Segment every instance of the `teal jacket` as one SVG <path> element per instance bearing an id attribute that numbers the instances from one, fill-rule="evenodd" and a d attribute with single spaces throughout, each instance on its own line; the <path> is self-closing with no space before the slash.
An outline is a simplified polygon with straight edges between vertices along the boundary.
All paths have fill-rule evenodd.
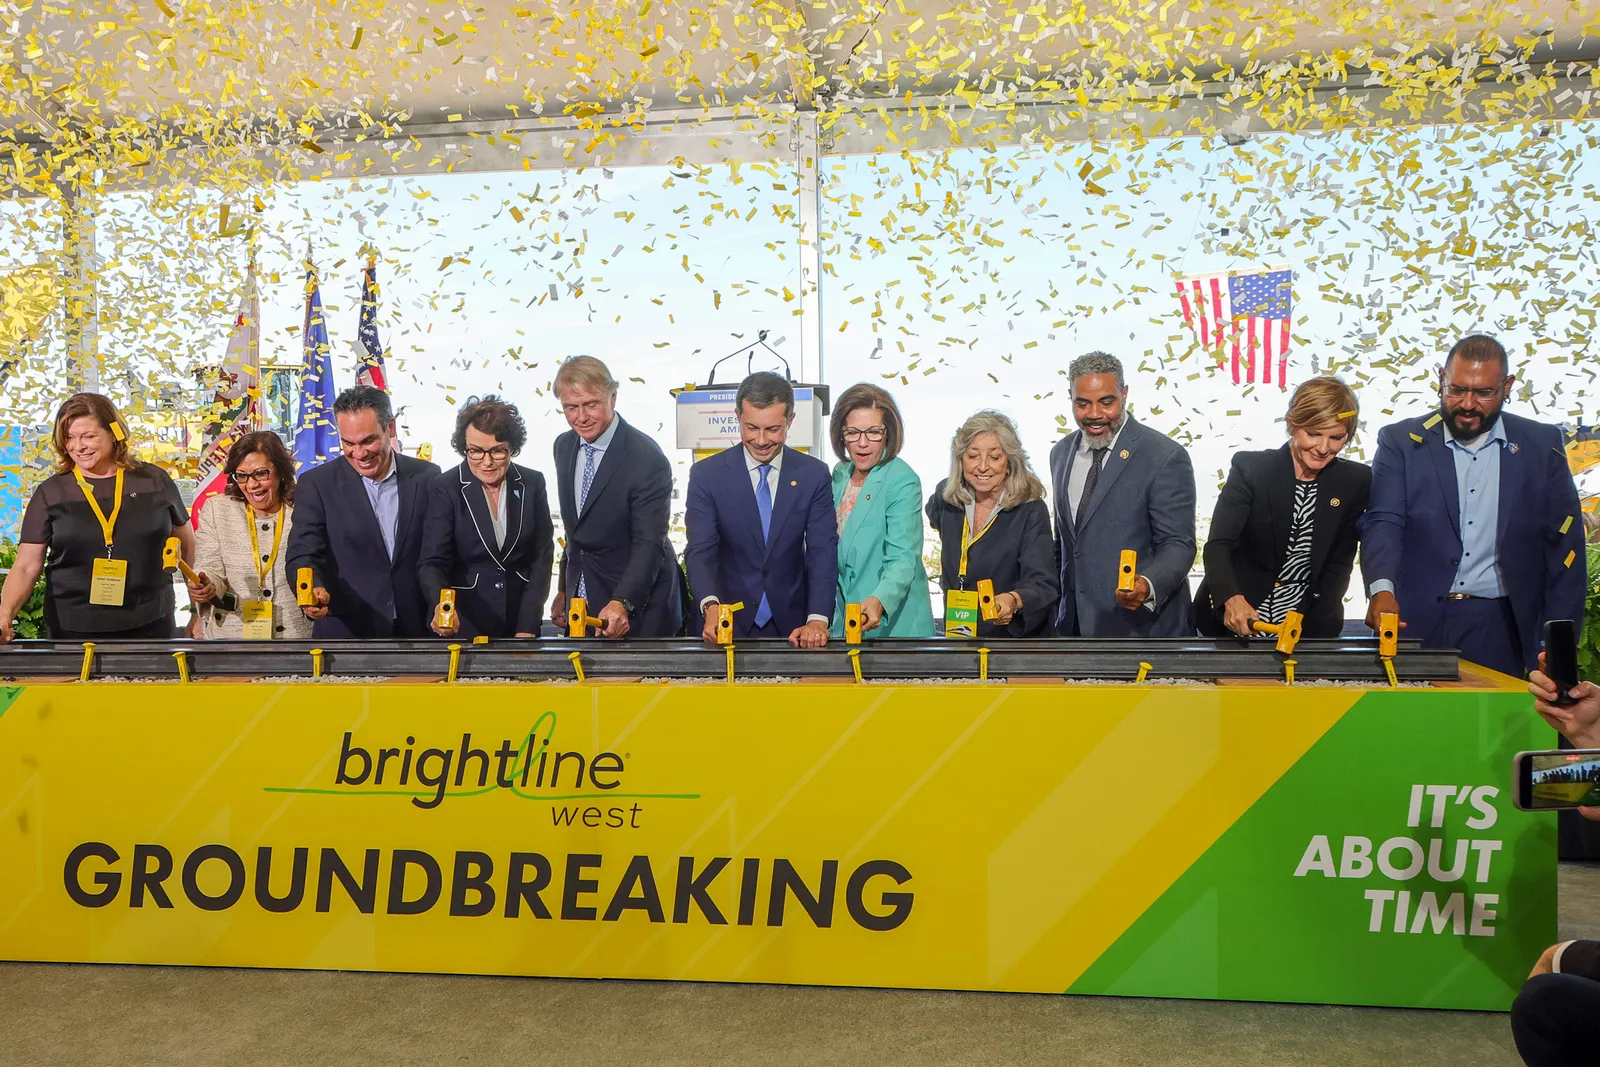
<path id="1" fill-rule="evenodd" d="M 846 603 L 859 603 L 871 596 L 877 598 L 885 609 L 881 625 L 866 637 L 931 637 L 935 634 L 927 576 L 923 560 L 922 492 L 920 480 L 909 464 L 897 457 L 870 470 L 841 535 L 838 550 L 839 576 L 831 634 L 842 638 Z M 854 467 L 846 460 L 833 469 L 832 485 L 836 512 Z"/>

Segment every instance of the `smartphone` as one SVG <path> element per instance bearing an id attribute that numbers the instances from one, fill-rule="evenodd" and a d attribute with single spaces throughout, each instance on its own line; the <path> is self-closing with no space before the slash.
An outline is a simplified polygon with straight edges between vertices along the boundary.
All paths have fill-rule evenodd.
<path id="1" fill-rule="evenodd" d="M 1566 809 L 1581 806 L 1600 806 L 1600 749 L 1564 750 L 1520 752 L 1514 758 L 1514 803 L 1518 809 L 1526 811 L 1542 811 Z"/>
<path id="2" fill-rule="evenodd" d="M 1561 706 L 1569 706 L 1576 702 L 1569 694 L 1578 684 L 1577 647 L 1577 624 L 1571 620 L 1548 620 L 1545 627 L 1545 672 L 1557 686 L 1558 694 L 1555 703 Z"/>

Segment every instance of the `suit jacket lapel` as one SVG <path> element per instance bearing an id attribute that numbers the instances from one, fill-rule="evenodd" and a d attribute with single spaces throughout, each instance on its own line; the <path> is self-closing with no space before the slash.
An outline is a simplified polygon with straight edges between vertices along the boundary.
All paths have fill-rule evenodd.
<path id="1" fill-rule="evenodd" d="M 464 462 L 457 470 L 459 481 L 459 489 L 480 542 L 491 559 L 502 569 L 501 554 L 495 545 L 492 517 L 489 511 L 485 490 Z"/>
<path id="2" fill-rule="evenodd" d="M 1271 562 L 1275 578 L 1286 556 L 1292 530 L 1296 483 L 1293 459 L 1286 444 L 1275 458 L 1272 474 L 1265 488 L 1272 531 L 1273 558 Z"/>
<path id="3" fill-rule="evenodd" d="M 1068 546 L 1075 545 L 1075 516 L 1071 504 L 1070 490 L 1073 467 L 1077 459 L 1078 450 L 1081 440 L 1081 431 L 1075 431 L 1066 437 L 1066 459 L 1061 472 L 1061 483 L 1057 487 L 1060 520 L 1058 524 L 1062 537 Z"/>
<path id="4" fill-rule="evenodd" d="M 1447 443 L 1448 431 L 1442 423 L 1436 424 L 1437 440 L 1425 439 L 1424 447 L 1428 454 L 1440 483 L 1441 492 L 1446 504 L 1447 517 L 1458 538 L 1461 538 L 1460 521 L 1460 501 L 1453 453 Z"/>
<path id="5" fill-rule="evenodd" d="M 381 546 L 383 541 L 381 528 L 364 484 L 365 479 L 345 460 L 341 458 L 340 479 L 346 482 L 346 494 L 354 500 L 354 510 L 359 517 L 357 523 L 366 525 L 368 529 L 366 540 L 376 546 Z M 395 555 L 399 555 L 399 543 L 397 538 Z"/>
<path id="6" fill-rule="evenodd" d="M 576 526 L 578 519 L 576 504 L 575 468 L 578 438 L 575 432 L 570 431 L 557 439 L 555 454 L 558 496 L 564 525 L 569 531 Z"/>
<path id="7" fill-rule="evenodd" d="M 615 416 L 618 428 L 609 445 L 601 456 L 585 500 L 584 514 L 588 512 L 587 504 L 595 499 L 626 459 L 627 441 L 627 428 L 619 416 Z M 583 515 L 579 514 L 577 523 L 581 524 Z"/>
<path id="8" fill-rule="evenodd" d="M 1520 498 L 1524 480 L 1518 467 L 1522 446 L 1511 438 L 1511 427 L 1506 425 L 1507 444 L 1501 445 L 1497 443 L 1491 446 L 1499 449 L 1499 489 L 1498 496 L 1496 542 L 1497 546 L 1505 544 L 1509 523 L 1515 511 L 1521 504 Z"/>
<path id="9" fill-rule="evenodd" d="M 506 543 L 500 554 L 499 561 L 503 569 L 512 556 L 524 527 L 524 520 L 528 499 L 531 495 L 528 491 L 521 467 L 512 463 L 502 490 L 511 494 L 506 503 L 507 525 Z"/>
<path id="10" fill-rule="evenodd" d="M 882 494 L 885 475 L 881 466 L 875 466 L 869 472 L 861 487 L 841 535 L 841 544 L 845 546 L 852 544 L 854 540 L 868 524 L 865 517 L 876 505 L 871 503 L 873 493 Z M 844 481 L 847 488 L 851 472 L 846 471 Z"/>
<path id="11" fill-rule="evenodd" d="M 1092 499 L 1087 502 L 1087 521 L 1092 520 L 1095 512 L 1107 497 L 1114 484 L 1137 451 L 1141 427 L 1130 415 L 1122 431 L 1104 459 Z"/>
<path id="12" fill-rule="evenodd" d="M 783 450 L 783 466 L 770 479 L 775 482 L 772 514 L 764 556 L 769 554 L 793 507 L 795 499 L 799 494 L 798 486 L 791 484 L 798 480 L 795 474 L 799 453 L 785 446 Z M 759 531 L 759 514 L 758 510 L 758 527 Z"/>

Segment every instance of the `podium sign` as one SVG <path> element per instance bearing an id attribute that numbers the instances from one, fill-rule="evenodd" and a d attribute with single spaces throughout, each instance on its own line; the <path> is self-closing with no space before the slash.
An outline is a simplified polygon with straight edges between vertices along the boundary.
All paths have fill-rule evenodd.
<path id="1" fill-rule="evenodd" d="M 737 387 L 721 388 L 714 387 L 681 391 L 676 398 L 676 447 L 694 451 L 698 457 L 730 447 L 740 441 L 739 423 L 735 405 Z M 826 449 L 826 433 L 824 427 L 824 391 L 815 387 L 794 386 L 796 412 L 787 443 L 792 447 L 813 454 Z"/>

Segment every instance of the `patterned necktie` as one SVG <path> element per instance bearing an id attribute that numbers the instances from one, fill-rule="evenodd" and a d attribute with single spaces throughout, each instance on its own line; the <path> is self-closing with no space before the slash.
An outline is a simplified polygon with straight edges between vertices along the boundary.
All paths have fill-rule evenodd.
<path id="1" fill-rule="evenodd" d="M 598 450 L 593 444 L 583 443 L 582 447 L 585 451 L 585 461 L 578 498 L 578 512 L 581 516 L 595 473 L 595 457 Z M 580 565 L 580 575 L 577 596 L 586 599 L 586 581 Z"/>
<path id="2" fill-rule="evenodd" d="M 773 500 L 768 478 L 771 468 L 771 464 L 760 464 L 757 469 L 759 479 L 755 495 L 764 541 L 766 542 L 770 533 Z M 754 619 L 756 626 L 765 626 L 773 617 L 766 594 L 764 591 Z"/>
<path id="3" fill-rule="evenodd" d="M 1087 474 L 1075 517 L 1074 528 L 1075 535 L 1083 530 L 1095 489 L 1101 470 L 1107 449 L 1092 449 L 1092 465 Z"/>

